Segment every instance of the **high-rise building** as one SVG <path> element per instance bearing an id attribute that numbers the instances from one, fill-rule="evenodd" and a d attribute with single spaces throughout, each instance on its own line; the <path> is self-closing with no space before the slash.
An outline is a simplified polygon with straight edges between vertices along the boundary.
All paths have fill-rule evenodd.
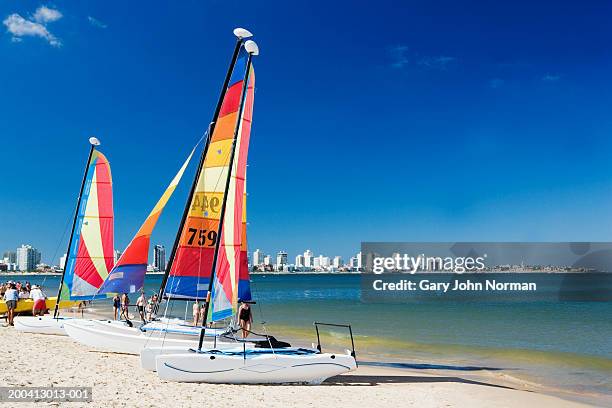
<path id="1" fill-rule="evenodd" d="M 21 271 L 33 271 L 36 269 L 36 265 L 40 263 L 41 259 L 41 253 L 36 249 L 29 245 L 23 245 L 16 250 L 16 258 L 18 269 Z"/>
<path id="2" fill-rule="evenodd" d="M 360 252 L 353 257 L 351 257 L 350 262 L 350 267 L 355 270 L 361 270 L 362 266 L 362 253 Z"/>
<path id="3" fill-rule="evenodd" d="M 336 256 L 333 258 L 333 262 L 332 264 L 334 268 L 339 268 L 343 266 L 343 261 L 341 257 L 342 256 Z"/>
<path id="4" fill-rule="evenodd" d="M 313 252 L 308 249 L 304 253 L 304 267 L 310 268 L 314 267 L 313 259 L 314 257 Z"/>
<path id="5" fill-rule="evenodd" d="M 16 258 L 17 260 L 16 252 L 9 251 L 5 251 L 3 256 L 8 264 L 17 263 Z"/>
<path id="6" fill-rule="evenodd" d="M 321 255 L 317 258 L 319 258 L 319 266 L 322 268 L 328 268 L 330 265 L 330 258 L 322 255 Z"/>
<path id="7" fill-rule="evenodd" d="M 300 268 L 304 267 L 304 256 L 300 254 L 296 256 L 295 261 L 295 266 L 296 268 Z"/>
<path id="8" fill-rule="evenodd" d="M 261 249 L 256 249 L 253 253 L 253 266 L 259 266 L 262 262 L 262 254 L 260 250 Z"/>
<path id="9" fill-rule="evenodd" d="M 271 256 L 269 255 L 265 255 L 267 256 L 264 256 L 263 260 L 263 264 L 266 265 L 266 266 L 271 265 Z"/>
<path id="10" fill-rule="evenodd" d="M 165 271 L 166 267 L 166 263 L 165 248 L 163 245 L 155 245 L 154 250 L 154 266 L 157 271 Z"/>
<path id="11" fill-rule="evenodd" d="M 287 253 L 283 251 L 279 251 L 276 258 L 276 264 L 277 268 L 282 269 L 283 266 L 288 264 L 287 263 L 288 257 Z"/>
<path id="12" fill-rule="evenodd" d="M 115 249 L 114 252 L 114 263 L 116 264 L 117 262 L 120 258 L 123 252 Z"/>
<path id="13" fill-rule="evenodd" d="M 64 271 L 66 262 L 67 254 L 64 254 L 64 255 L 60 257 L 59 262 L 59 268 Z"/>

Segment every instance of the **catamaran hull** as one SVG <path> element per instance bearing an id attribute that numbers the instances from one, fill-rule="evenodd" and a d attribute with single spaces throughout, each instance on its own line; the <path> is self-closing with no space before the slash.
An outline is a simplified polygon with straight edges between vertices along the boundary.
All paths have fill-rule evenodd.
<path id="1" fill-rule="evenodd" d="M 156 370 L 160 379 L 169 381 L 237 384 L 284 384 L 288 383 L 319 384 L 330 377 L 348 372 L 356 369 L 356 362 L 353 356 L 324 353 L 323 354 L 297 355 L 268 354 L 252 356 L 211 354 L 204 353 L 198 354 L 190 353 L 160 355 L 156 357 Z"/>
<path id="2" fill-rule="evenodd" d="M 42 334 L 63 335 L 67 335 L 63 328 L 65 321 L 73 319 L 71 318 L 61 318 L 55 319 L 51 316 L 18 316 L 14 321 L 16 330 L 25 332 Z"/>
<path id="3" fill-rule="evenodd" d="M 65 322 L 70 321 L 81 326 L 94 327 L 105 326 L 108 330 L 119 331 L 123 331 L 124 328 L 129 329 L 124 322 L 119 321 L 84 319 L 69 317 L 64 317 L 54 318 L 51 316 L 42 316 L 38 317 L 32 316 L 20 316 L 15 318 L 15 328 L 20 331 L 33 333 L 61 335 L 67 335 L 64 326 Z"/>
<path id="4" fill-rule="evenodd" d="M 169 321 L 156 321 L 147 323 L 140 328 L 143 331 L 149 334 L 157 333 L 157 336 L 161 335 L 168 336 L 179 339 L 193 340 L 195 338 L 199 338 L 201 326 L 192 326 L 181 320 L 171 320 Z M 206 328 L 206 332 L 207 336 L 214 335 L 221 335 L 228 330 L 224 328 Z"/>
<path id="5" fill-rule="evenodd" d="M 178 339 L 169 336 L 159 336 L 159 334 L 148 335 L 136 328 L 124 327 L 115 327 L 112 323 L 102 322 L 97 322 L 93 325 L 80 322 L 76 320 L 65 323 L 64 330 L 73 340 L 101 351 L 131 354 L 139 355 L 142 350 L 147 347 L 179 347 L 187 349 L 192 348 L 197 348 L 198 340 L 196 336 L 192 340 Z M 217 348 L 223 348 L 236 347 L 236 342 L 221 342 L 217 341 Z M 212 341 L 206 340 L 204 343 L 205 348 L 210 348 L 214 345 Z"/>
<path id="6" fill-rule="evenodd" d="M 147 347 L 141 350 L 140 354 L 141 368 L 150 371 L 156 371 L 156 357 L 160 355 L 171 354 L 180 354 L 193 355 L 193 351 L 184 347 L 178 346 L 174 346 L 170 347 L 166 346 L 164 347 Z M 223 342 L 224 343 L 217 342 L 217 348 L 213 343 L 212 348 L 217 349 L 222 349 L 226 350 L 230 348 L 234 349 L 243 350 L 243 349 L 250 350 L 255 348 L 255 344 L 251 342 L 246 342 L 242 344 Z"/>

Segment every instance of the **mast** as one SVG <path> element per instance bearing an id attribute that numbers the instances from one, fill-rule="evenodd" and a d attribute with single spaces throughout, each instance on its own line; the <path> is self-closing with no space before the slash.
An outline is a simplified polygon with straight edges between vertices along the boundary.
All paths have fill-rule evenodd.
<path id="1" fill-rule="evenodd" d="M 258 48 L 255 42 L 249 40 L 245 44 L 245 48 L 249 54 L 246 65 L 246 71 L 244 75 L 241 96 L 241 101 L 237 117 L 237 122 L 235 128 L 231 154 L 229 162 L 229 170 L 224 192 L 224 198 L 221 209 L 219 227 L 217 233 L 218 238 L 216 243 L 208 289 L 202 326 L 199 339 L 198 350 L 201 350 L 205 335 L 205 331 L 211 300 L 211 293 L 213 285 L 221 240 L 228 193 L 232 175 L 233 164 L 237 142 L 241 128 L 240 124 L 246 99 L 246 95 L 248 90 L 249 78 L 253 56 L 258 54 Z"/>
<path id="2" fill-rule="evenodd" d="M 64 268 L 61 278 L 57 296 L 56 303 L 54 310 L 54 314 L 53 318 L 57 318 L 59 314 L 59 310 L 60 298 L 64 281 L 66 271 L 70 257 L 70 253 L 75 229 L 80 207 L 83 192 L 87 176 L 89 166 L 94 150 L 96 146 L 101 145 L 98 139 L 94 137 L 90 137 L 89 140 L 91 146 L 88 158 L 86 164 L 81 186 L 77 202 L 76 209 L 74 216 L 71 233 L 70 235 Z"/>
<path id="3" fill-rule="evenodd" d="M 237 28 L 232 31 L 237 39 L 232 57 L 230 63 L 219 97 L 211 123 L 209 125 L 207 133 L 207 139 L 201 155 L 200 159 L 190 191 L 179 226 L 162 281 L 160 287 L 158 297 L 158 304 L 161 300 L 176 254 L 184 225 L 188 216 L 191 203 L 196 189 L 199 176 L 201 172 L 210 143 L 212 133 L 213 133 L 225 96 L 229 82 L 243 42 L 247 38 L 253 36 L 247 29 Z"/>

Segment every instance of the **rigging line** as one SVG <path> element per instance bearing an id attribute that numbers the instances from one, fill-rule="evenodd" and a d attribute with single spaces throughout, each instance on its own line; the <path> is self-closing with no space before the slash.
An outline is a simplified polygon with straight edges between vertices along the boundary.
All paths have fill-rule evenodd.
<path id="1" fill-rule="evenodd" d="M 56 257 L 60 247 L 62 245 L 67 232 L 70 225 L 70 223 L 74 216 L 74 210 L 73 212 L 72 210 L 67 219 L 63 232 L 56 248 L 51 259 L 54 260 Z M 44 287 L 45 284 L 47 279 L 47 275 L 45 275 L 41 284 L 41 287 Z M 65 270 L 66 266 L 68 259 L 68 253 L 64 261 L 64 268 Z"/>
<path id="2" fill-rule="evenodd" d="M 196 286 L 196 301 L 199 301 L 198 290 L 201 282 L 202 276 L 202 253 L 201 249 L 198 253 L 198 266 Z M 220 185 L 222 177 L 222 172 L 217 176 L 213 190 L 211 193 L 215 193 Z M 200 177 L 205 178 L 206 171 L 210 169 L 204 165 L 201 172 L 198 176 L 198 183 L 200 178 Z M 228 173 L 231 173 L 230 164 L 224 162 L 224 166 L 217 166 L 220 167 L 228 167 Z M 211 275 L 209 279 L 212 279 L 212 270 Z M 227 159 L 227 162 L 229 162 L 229 155 Z M 223 221 L 219 219 L 219 224 Z M 217 240 L 221 239 L 217 235 Z M 205 196 L 207 191 L 204 191 Z M 214 136 L 214 133 L 210 136 Z M 208 298 L 208 292 L 207 295 Z"/>
<path id="3" fill-rule="evenodd" d="M 159 306 L 159 304 L 162 300 L 165 289 L 165 284 L 164 279 L 167 279 L 168 274 L 164 274 L 164 278 L 162 278 L 162 284 L 160 285 L 160 289 L 159 294 L 160 298 L 157 303 Z M 206 130 L 197 142 L 192 150 L 193 153 L 199 144 L 208 137 L 209 133 L 209 128 L 206 129 Z M 170 271 L 168 271 L 169 275 Z"/>
<path id="4" fill-rule="evenodd" d="M 199 301 L 198 292 L 198 288 L 200 283 L 201 277 L 201 265 L 202 255 L 201 251 L 197 251 L 199 252 L 198 257 L 198 269 L 196 287 L 196 301 Z M 200 178 L 204 178 L 205 170 L 206 172 L 206 167 L 202 167 L 200 174 L 196 175 L 197 179 L 197 183 L 199 184 Z M 205 137 L 209 135 L 210 125 L 209 127 L 203 136 L 198 143 L 200 143 Z M 220 183 L 221 175 L 220 173 L 215 184 L 215 191 Z M 173 282 L 176 277 L 176 275 L 172 275 Z M 184 231 L 184 226 L 181 232 L 181 236 Z M 170 301 L 170 297 L 167 301 L 168 302 Z M 177 258 L 177 265 L 179 261 Z M 192 204 L 190 202 L 190 207 Z M 188 304 L 188 301 L 185 302 Z M 193 197 L 192 200 L 193 203 Z M 179 283 L 180 285 L 180 280 Z"/>
<path id="5" fill-rule="evenodd" d="M 196 143 L 193 147 L 190 154 L 192 154 L 201 142 L 206 138 L 208 134 L 208 130 L 204 132 L 204 133 Z M 99 293 L 99 292 L 102 287 L 102 286 L 98 288 L 97 287 L 96 293 L 93 295 L 91 304 L 94 301 L 99 299 L 95 297 L 100 294 Z M 114 265 L 109 272 L 105 280 L 110 276 L 113 270 L 115 265 Z M 116 261 L 118 262 L 120 261 L 123 255 L 122 253 L 122 256 Z M 128 248 L 130 244 L 131 244 L 133 240 L 128 243 Z M 163 191 L 165 192 L 168 188 L 168 187 Z M 143 286 L 142 290 L 144 290 L 144 284 Z M 104 298 L 101 299 L 107 299 L 108 297 Z M 145 220 L 148 219 L 148 215 Z M 147 253 L 147 257 L 148 259 L 148 255 Z M 98 217 L 101 218 L 103 217 Z"/>

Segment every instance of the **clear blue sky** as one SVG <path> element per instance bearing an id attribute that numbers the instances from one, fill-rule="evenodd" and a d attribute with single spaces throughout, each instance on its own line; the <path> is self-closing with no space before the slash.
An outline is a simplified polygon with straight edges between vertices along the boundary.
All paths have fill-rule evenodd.
<path id="1" fill-rule="evenodd" d="M 115 178 L 116 248 L 124 248 L 209 122 L 234 41 L 230 30 L 240 25 L 253 31 L 262 51 L 256 62 L 258 80 L 248 173 L 250 249 L 260 248 L 268 254 L 285 248 L 291 257 L 309 247 L 317 254 L 351 256 L 363 240 L 441 241 L 612 240 L 612 34 L 610 2 L 375 1 L 238 2 L 214 1 L 155 2 L 56 1 L 52 2 L 0 1 L 0 176 L 0 251 L 28 242 L 42 250 L 44 260 L 50 262 L 74 205 L 91 134 L 100 137 Z M 170 203 L 154 235 L 153 242 L 171 246 L 193 169 Z"/>

